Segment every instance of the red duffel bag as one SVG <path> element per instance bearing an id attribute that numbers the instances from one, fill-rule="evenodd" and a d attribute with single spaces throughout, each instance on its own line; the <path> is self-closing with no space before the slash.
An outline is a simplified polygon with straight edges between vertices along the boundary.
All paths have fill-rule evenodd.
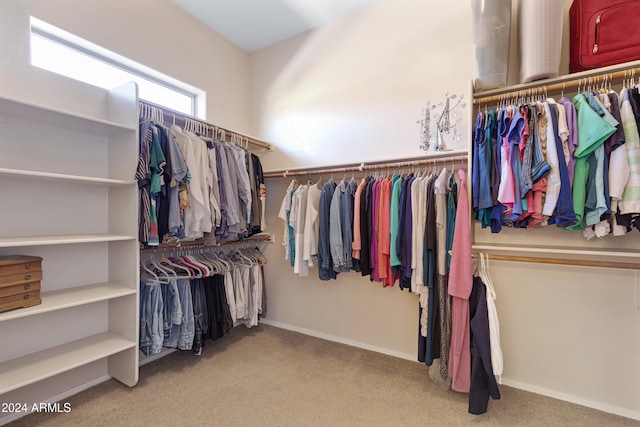
<path id="1" fill-rule="evenodd" d="M 640 0 L 574 0 L 569 10 L 570 26 L 570 65 L 571 73 L 640 59 Z"/>

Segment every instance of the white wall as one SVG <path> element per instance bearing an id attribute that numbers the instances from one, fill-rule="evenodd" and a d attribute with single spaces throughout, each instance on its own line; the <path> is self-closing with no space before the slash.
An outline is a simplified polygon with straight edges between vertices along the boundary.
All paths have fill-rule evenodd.
<path id="1" fill-rule="evenodd" d="M 228 41 L 169 0 L 136 0 L 88 1 L 66 0 L 30 0 L 30 11 L 32 15 L 62 29 L 169 76 L 206 91 L 207 121 L 240 132 L 248 133 L 250 124 L 249 55 Z"/>
<path id="2" fill-rule="evenodd" d="M 427 101 L 442 102 L 447 91 L 469 98 L 469 79 L 467 71 L 472 65 L 472 51 L 468 41 L 470 37 L 470 15 L 444 2 L 399 0 L 384 2 L 318 30 L 306 33 L 253 53 L 251 57 L 253 92 L 253 131 L 278 145 L 277 151 L 264 157 L 265 168 L 270 169 L 421 156 L 418 120 Z M 466 141 L 459 141 L 458 148 L 466 148 Z"/>
<path id="3" fill-rule="evenodd" d="M 348 18 L 258 51 L 251 54 L 253 132 L 276 144 L 276 151 L 262 157 L 266 170 L 421 156 L 416 121 L 427 99 L 442 100 L 446 91 L 465 94 L 474 68 L 469 2 L 428 2 L 417 0 L 387 0 Z M 632 271 L 493 262 L 491 271 L 497 291 L 505 362 L 504 383 L 616 413 L 640 419 L 640 311 L 636 307 L 636 273 Z M 268 223 L 278 242 L 268 249 L 269 266 L 266 270 L 269 295 L 268 319 L 276 324 L 406 357 L 416 358 L 417 304 L 415 298 L 395 288 L 384 289 L 355 273 L 340 274 L 337 281 L 320 282 L 315 268 L 308 279 L 296 276 L 283 258 L 282 221 L 276 215 L 289 179 L 268 179 Z M 517 34 L 512 37 L 511 83 L 517 83 Z M 561 73 L 568 72 L 568 23 L 565 29 Z M 564 236 L 550 238 L 557 245 Z M 571 0 L 565 0 L 567 13 Z M 496 236 L 483 236 L 493 242 Z"/>

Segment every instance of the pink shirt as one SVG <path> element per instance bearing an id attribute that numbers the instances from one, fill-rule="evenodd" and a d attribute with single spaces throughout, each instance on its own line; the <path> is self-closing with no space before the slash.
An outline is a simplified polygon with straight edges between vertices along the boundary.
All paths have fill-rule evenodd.
<path id="1" fill-rule="evenodd" d="M 470 344 L 469 309 L 469 298 L 473 284 L 471 238 L 468 197 L 466 185 L 466 177 L 463 170 L 459 170 L 460 188 L 456 216 L 451 262 L 448 292 L 452 297 L 451 310 L 452 321 L 451 326 L 451 338 L 449 360 L 449 374 L 452 379 L 451 388 L 456 391 L 469 393 L 470 387 L 471 365 Z"/>
<path id="2" fill-rule="evenodd" d="M 354 198 L 354 221 L 353 230 L 352 253 L 352 257 L 359 260 L 360 259 L 361 247 L 360 220 L 360 204 L 362 189 L 366 183 L 366 179 L 364 177 L 361 182 L 356 191 Z"/>
<path id="3" fill-rule="evenodd" d="M 372 217 L 372 229 L 370 246 L 371 266 L 371 277 L 373 281 L 380 282 L 381 280 L 379 275 L 378 262 L 378 227 L 380 187 L 381 181 L 377 180 L 373 185 Z"/>

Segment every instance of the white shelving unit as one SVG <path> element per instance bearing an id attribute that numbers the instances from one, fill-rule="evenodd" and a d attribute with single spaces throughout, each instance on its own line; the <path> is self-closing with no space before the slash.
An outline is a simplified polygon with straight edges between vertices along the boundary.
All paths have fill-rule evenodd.
<path id="1" fill-rule="evenodd" d="M 104 93 L 109 119 L 92 117 L 0 96 L 0 227 L 0 255 L 36 255 L 42 257 L 41 305 L 0 313 L 0 401 L 46 401 L 108 376 L 132 387 L 138 380 L 139 251 L 137 238 L 138 188 L 134 178 L 137 160 L 137 86 L 131 83 Z"/>

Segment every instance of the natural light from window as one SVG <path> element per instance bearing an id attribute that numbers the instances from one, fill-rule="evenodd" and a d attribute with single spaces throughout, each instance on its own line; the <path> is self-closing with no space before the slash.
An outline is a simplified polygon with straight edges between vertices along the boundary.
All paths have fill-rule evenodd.
<path id="1" fill-rule="evenodd" d="M 165 84 L 157 79 L 152 80 L 126 70 L 132 67 L 128 65 L 119 66 L 118 62 L 110 58 L 105 60 L 103 52 L 92 55 L 85 46 L 79 47 L 67 40 L 61 41 L 59 35 L 51 36 L 40 29 L 37 34 L 32 27 L 31 42 L 31 62 L 34 66 L 100 87 L 107 89 L 111 89 L 134 80 L 139 86 L 139 98 L 163 106 L 188 115 L 195 116 L 196 93 L 190 93 L 185 90 L 176 90 L 172 84 Z"/>

